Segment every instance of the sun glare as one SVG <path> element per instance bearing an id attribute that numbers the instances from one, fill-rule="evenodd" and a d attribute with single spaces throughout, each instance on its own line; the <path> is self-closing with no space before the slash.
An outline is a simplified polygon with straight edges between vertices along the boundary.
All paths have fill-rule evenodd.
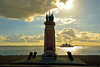
<path id="1" fill-rule="evenodd" d="M 68 48 L 64 47 L 60 49 L 63 49 L 67 51 L 73 52 L 83 47 L 84 46 L 75 46 L 73 47 L 66 47 Z"/>
<path id="2" fill-rule="evenodd" d="M 73 7 L 73 1 L 75 0 L 70 0 L 66 1 L 66 3 L 65 5 L 62 1 L 61 3 L 60 0 L 57 0 L 57 3 L 56 4 L 59 9 L 64 9 L 62 8 L 67 9 L 69 9 Z"/>

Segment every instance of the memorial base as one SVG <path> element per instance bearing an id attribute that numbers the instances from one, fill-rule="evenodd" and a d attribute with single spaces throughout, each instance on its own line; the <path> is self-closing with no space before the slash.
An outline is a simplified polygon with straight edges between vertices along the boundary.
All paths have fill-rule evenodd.
<path id="1" fill-rule="evenodd" d="M 10 64 L 12 65 L 72 65 L 72 66 L 76 66 L 77 67 L 77 66 L 81 66 L 81 65 L 84 66 L 84 65 L 87 65 L 85 62 L 82 61 L 81 59 L 79 59 L 78 57 L 74 57 L 74 61 L 72 61 L 68 58 L 68 56 L 65 55 L 63 56 L 63 55 L 62 56 L 57 56 L 57 59 L 51 59 L 51 57 L 48 58 L 46 59 L 42 59 L 41 56 L 38 56 L 35 58 L 30 60 L 27 60 L 27 58 L 21 60 L 18 60 L 19 61 L 11 62 Z M 42 66 L 40 66 L 40 67 L 42 67 Z M 43 57 L 46 58 L 46 57 Z M 39 66 L 36 66 L 39 67 Z M 78 65 L 76 66 L 76 65 Z M 44 55 L 43 55 L 44 56 Z M 65 67 L 66 67 L 66 66 Z"/>
<path id="2" fill-rule="evenodd" d="M 42 59 L 57 59 L 57 54 L 53 53 L 45 53 L 42 55 Z"/>

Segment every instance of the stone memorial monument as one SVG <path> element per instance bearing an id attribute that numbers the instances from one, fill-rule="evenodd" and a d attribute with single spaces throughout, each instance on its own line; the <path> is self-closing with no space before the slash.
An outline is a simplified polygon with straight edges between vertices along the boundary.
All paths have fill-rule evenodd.
<path id="1" fill-rule="evenodd" d="M 52 13 L 51 15 L 49 11 L 49 15 L 46 15 L 46 21 L 44 22 L 45 26 L 45 30 L 44 39 L 44 54 L 42 55 L 42 59 L 47 58 L 52 58 L 56 59 L 57 57 L 56 53 L 55 52 L 55 30 L 54 25 L 55 27 L 54 17 Z"/>
<path id="2" fill-rule="evenodd" d="M 83 61 L 76 57 L 77 58 L 73 58 L 71 52 L 66 52 L 68 53 L 68 57 L 66 56 L 59 56 L 58 54 L 58 57 L 56 53 L 55 52 L 55 30 L 54 25 L 55 27 L 54 17 L 52 13 L 51 15 L 49 11 L 49 15 L 46 15 L 46 21 L 44 22 L 45 26 L 44 37 L 44 54 L 43 54 L 41 59 L 41 56 L 38 56 L 36 57 L 37 52 L 34 52 L 34 55 L 31 51 L 30 53 L 28 57 L 28 58 L 21 60 L 13 62 L 10 63 L 13 64 L 19 64 L 30 65 L 28 64 L 33 65 L 41 65 L 39 64 L 44 65 L 52 65 L 50 64 L 57 65 L 85 65 L 87 64 L 83 62 Z"/>

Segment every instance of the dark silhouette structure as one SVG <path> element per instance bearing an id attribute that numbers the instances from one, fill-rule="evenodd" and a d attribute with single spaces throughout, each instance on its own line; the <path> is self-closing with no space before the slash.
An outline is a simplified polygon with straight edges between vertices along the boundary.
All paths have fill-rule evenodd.
<path id="1" fill-rule="evenodd" d="M 37 53 L 38 52 L 34 52 L 34 54 L 32 58 L 35 58 Z"/>
<path id="2" fill-rule="evenodd" d="M 49 15 L 46 15 L 46 21 L 44 22 L 45 26 L 45 30 L 44 41 L 44 55 L 43 53 L 42 58 L 52 58 L 56 59 L 57 57 L 57 55 L 55 53 L 55 30 L 54 25 L 55 27 L 54 17 L 52 13 L 51 15 L 49 11 Z"/>
<path id="3" fill-rule="evenodd" d="M 68 58 L 72 61 L 74 61 L 73 57 L 72 56 L 71 52 L 68 51 L 67 54 L 68 54 Z"/>
<path id="4" fill-rule="evenodd" d="M 33 53 L 31 51 L 30 54 L 28 56 L 27 60 L 30 60 L 32 57 Z"/>
<path id="5" fill-rule="evenodd" d="M 54 17 L 52 13 L 51 16 L 49 11 L 49 13 L 49 17 L 46 13 L 46 21 L 52 21 L 53 23 Z"/>

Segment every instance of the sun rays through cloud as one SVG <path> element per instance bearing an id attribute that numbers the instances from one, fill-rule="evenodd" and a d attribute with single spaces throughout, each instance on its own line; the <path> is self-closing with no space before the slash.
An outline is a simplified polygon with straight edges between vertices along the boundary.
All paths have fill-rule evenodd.
<path id="1" fill-rule="evenodd" d="M 60 0 L 57 0 L 57 3 L 56 4 L 59 9 L 70 9 L 74 6 L 73 5 L 74 0 L 70 0 L 66 1 L 65 5 L 62 1 L 61 3 Z"/>

